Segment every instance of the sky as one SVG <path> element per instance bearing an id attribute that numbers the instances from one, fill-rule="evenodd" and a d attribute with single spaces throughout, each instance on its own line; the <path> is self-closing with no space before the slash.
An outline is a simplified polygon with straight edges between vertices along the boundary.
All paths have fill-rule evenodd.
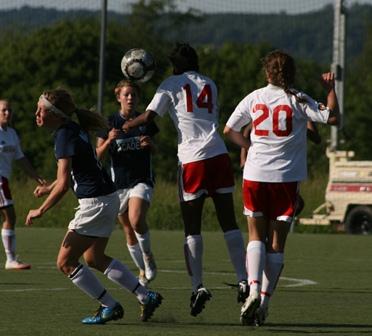
<path id="1" fill-rule="evenodd" d="M 191 7 L 206 12 L 233 12 L 276 13 L 284 11 L 290 14 L 313 11 L 321 8 L 328 4 L 332 4 L 335 0 L 201 0 L 174 0 L 181 12 Z M 0 9 L 6 9 L 19 8 L 23 6 L 55 8 L 64 10 L 73 9 L 82 9 L 97 10 L 101 8 L 102 0 L 0 0 Z M 107 0 L 109 10 L 120 12 L 130 12 L 131 4 L 138 1 L 134 0 Z M 372 5 L 372 0 L 344 0 L 345 5 L 351 5 L 357 3 L 364 4 L 364 3 Z"/>

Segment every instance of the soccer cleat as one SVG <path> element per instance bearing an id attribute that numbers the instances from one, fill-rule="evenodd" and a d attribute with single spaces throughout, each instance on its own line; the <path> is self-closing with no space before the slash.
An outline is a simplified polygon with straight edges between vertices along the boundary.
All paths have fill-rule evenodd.
<path id="1" fill-rule="evenodd" d="M 31 264 L 24 263 L 17 259 L 16 260 L 10 261 L 7 260 L 5 264 L 5 269 L 8 270 L 27 270 L 31 269 Z"/>
<path id="2" fill-rule="evenodd" d="M 153 314 L 155 310 L 159 307 L 162 302 L 163 298 L 159 293 L 151 291 L 148 291 L 147 298 L 147 303 L 141 304 L 141 313 L 140 317 L 141 321 L 145 322 L 149 320 Z"/>
<path id="3" fill-rule="evenodd" d="M 259 308 L 261 299 L 259 293 L 253 293 L 248 296 L 248 297 L 242 307 L 241 310 L 240 320 L 243 325 L 254 325 L 255 323 L 255 313 L 258 308 Z"/>
<path id="4" fill-rule="evenodd" d="M 247 280 L 243 280 L 238 283 L 238 289 L 237 302 L 240 303 L 240 302 L 244 303 L 246 299 L 249 295 L 249 288 L 250 290 Z"/>
<path id="5" fill-rule="evenodd" d="M 122 318 L 124 314 L 124 311 L 122 307 L 119 303 L 116 303 L 115 306 L 111 307 L 105 307 L 101 305 L 94 316 L 90 316 L 83 319 L 80 321 L 84 324 L 88 324 L 92 325 L 97 324 L 104 324 L 109 321 L 113 320 L 117 320 Z"/>
<path id="6" fill-rule="evenodd" d="M 199 287 L 196 292 L 193 292 L 191 296 L 191 300 L 190 305 L 191 310 L 190 314 L 193 316 L 197 316 L 205 308 L 205 304 L 212 296 L 210 292 L 205 288 L 203 287 Z"/>
<path id="7" fill-rule="evenodd" d="M 139 277 L 138 275 L 138 280 L 140 284 L 141 285 L 146 288 L 147 288 L 149 282 L 145 275 L 145 271 L 144 270 L 140 270 Z"/>
<path id="8" fill-rule="evenodd" d="M 148 281 L 151 281 L 155 279 L 157 272 L 157 268 L 154 257 L 152 253 L 148 254 L 143 254 L 143 258 L 145 267 L 145 276 Z"/>
<path id="9" fill-rule="evenodd" d="M 254 321 L 256 326 L 262 326 L 267 318 L 268 316 L 268 307 L 265 307 L 261 306 L 256 310 L 255 315 Z"/>

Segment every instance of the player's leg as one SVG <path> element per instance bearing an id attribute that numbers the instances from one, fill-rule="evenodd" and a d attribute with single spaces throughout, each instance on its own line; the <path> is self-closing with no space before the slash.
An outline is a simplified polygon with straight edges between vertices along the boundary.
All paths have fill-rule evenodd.
<path id="1" fill-rule="evenodd" d="M 269 301 L 274 293 L 277 284 L 284 265 L 284 249 L 286 238 L 290 228 L 290 223 L 282 221 L 271 221 L 269 228 L 268 239 L 266 249 L 267 249 L 266 254 L 265 266 L 262 279 L 261 296 L 261 303 L 259 308 L 256 312 L 255 321 L 256 325 L 263 325 L 268 316 Z"/>
<path id="2" fill-rule="evenodd" d="M 142 253 L 145 270 L 145 276 L 148 281 L 153 281 L 157 273 L 157 268 L 151 246 L 150 234 L 146 220 L 147 213 L 151 202 L 153 192 L 153 188 L 143 183 L 139 183 L 133 188 L 131 190 L 129 194 L 128 213 L 128 217 L 135 234 Z"/>
<path id="3" fill-rule="evenodd" d="M 203 241 L 201 233 L 201 218 L 205 197 L 204 195 L 196 199 L 180 203 L 181 211 L 184 223 L 185 239 L 184 249 L 186 265 L 191 281 L 193 289 L 190 300 L 191 316 L 197 316 L 204 308 L 205 304 L 211 297 L 211 293 L 204 287 L 203 282 L 202 262 L 203 254 Z"/>
<path id="4" fill-rule="evenodd" d="M 249 294 L 249 288 L 247 280 L 246 261 L 246 257 L 244 241 L 241 232 L 236 223 L 236 221 L 232 193 L 215 193 L 212 197 L 216 211 L 218 220 L 221 228 L 224 233 L 224 237 L 228 250 L 231 262 L 232 262 L 236 275 L 238 284 L 238 302 L 245 302 L 245 300 Z"/>
<path id="5" fill-rule="evenodd" d="M 147 280 L 145 276 L 145 267 L 143 259 L 143 255 L 139 244 L 138 243 L 134 230 L 130 224 L 128 216 L 128 212 L 127 211 L 117 216 L 119 221 L 122 226 L 123 230 L 126 240 L 127 247 L 130 255 L 133 261 L 139 270 L 139 280 L 142 285 L 147 285 Z"/>
<path id="6" fill-rule="evenodd" d="M 76 286 L 90 297 L 98 301 L 100 304 L 97 314 L 91 317 L 83 319 L 82 322 L 88 324 L 103 324 L 110 320 L 121 318 L 123 315 L 123 310 L 121 306 L 107 291 L 98 279 L 90 269 L 90 268 L 80 263 L 79 260 L 81 256 L 98 238 L 91 237 L 81 235 L 69 230 L 66 235 L 61 245 L 57 259 L 57 267 L 66 275 L 67 275 L 74 284 Z M 107 245 L 107 238 L 99 238 L 101 240 L 101 244 Z M 104 262 L 109 263 L 108 259 Z"/>
<path id="7" fill-rule="evenodd" d="M 261 291 L 261 305 L 256 315 L 256 324 L 261 325 L 263 324 L 268 315 L 268 308 L 270 299 L 274 293 L 277 284 L 284 265 L 284 252 L 286 240 L 289 232 L 292 220 L 295 215 L 296 205 L 298 201 L 298 183 L 294 182 L 288 183 L 279 183 L 273 184 L 269 187 L 270 199 L 272 204 L 270 217 L 271 217 L 268 230 L 266 249 L 266 258 Z"/>
<path id="8" fill-rule="evenodd" d="M 0 209 L 3 220 L 3 224 L 1 232 L 2 240 L 6 256 L 5 269 L 10 270 L 23 270 L 30 269 L 32 265 L 22 262 L 17 259 L 16 250 L 16 237 L 15 228 L 16 216 L 15 211 L 13 205 L 9 205 Z"/>
<path id="9" fill-rule="evenodd" d="M 249 239 L 247 247 L 246 259 L 246 263 L 248 271 L 248 277 L 250 288 L 250 294 L 241 309 L 241 322 L 244 324 L 253 324 L 255 312 L 260 304 L 260 296 L 262 281 L 262 275 L 265 263 L 265 258 L 266 250 L 265 246 L 267 235 L 268 225 L 266 187 L 265 183 L 243 180 L 243 191 L 244 213 L 247 217 Z"/>
<path id="10" fill-rule="evenodd" d="M 126 266 L 118 260 L 110 257 L 105 254 L 105 250 L 107 243 L 107 239 L 101 238 L 97 238 L 85 252 L 83 257 L 89 266 L 97 269 L 105 274 L 110 280 L 118 285 L 122 288 L 127 290 L 135 295 L 141 305 L 141 320 L 146 321 L 150 318 L 155 310 L 161 303 L 163 298 L 160 294 L 146 289 Z M 88 317 L 83 323 L 91 323 L 88 321 L 97 320 L 97 315 L 92 317 Z"/>

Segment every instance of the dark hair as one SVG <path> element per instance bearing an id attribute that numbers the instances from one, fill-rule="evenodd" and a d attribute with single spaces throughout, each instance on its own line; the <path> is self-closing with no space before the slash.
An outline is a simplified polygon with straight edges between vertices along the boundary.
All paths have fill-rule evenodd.
<path id="1" fill-rule="evenodd" d="M 171 52 L 169 58 L 174 68 L 174 73 L 179 74 L 188 71 L 198 71 L 199 69 L 198 56 L 194 48 L 192 48 L 189 44 L 185 43 L 176 43 L 176 45 Z"/>

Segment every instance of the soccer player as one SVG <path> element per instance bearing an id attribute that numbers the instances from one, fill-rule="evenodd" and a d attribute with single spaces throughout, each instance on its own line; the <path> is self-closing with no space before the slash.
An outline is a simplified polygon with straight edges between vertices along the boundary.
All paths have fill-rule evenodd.
<path id="1" fill-rule="evenodd" d="M 144 286 L 155 278 L 157 270 L 155 260 L 151 248 L 150 235 L 146 220 L 146 216 L 152 198 L 154 185 L 154 175 L 152 170 L 151 153 L 153 145 L 152 138 L 159 131 L 154 121 L 147 125 L 135 128 L 126 133 L 121 129 L 126 120 L 132 119 L 140 114 L 136 111 L 140 95 L 140 87 L 133 82 L 122 80 L 115 87 L 115 96 L 120 105 L 120 111 L 108 117 L 110 130 L 98 134 L 96 153 L 100 159 L 108 150 L 111 160 L 111 175 L 118 191 L 120 202 L 120 208 L 118 218 L 123 227 L 129 252 L 135 264 L 140 269 L 139 279 Z"/>
<path id="2" fill-rule="evenodd" d="M 185 240 L 184 246 L 186 265 L 192 282 L 191 309 L 191 315 L 196 317 L 203 309 L 205 304 L 211 297 L 211 293 L 203 284 L 202 260 L 203 250 L 203 241 L 201 233 L 201 222 L 203 206 L 206 197 L 210 196 L 214 203 L 219 223 L 224 235 L 230 257 L 236 273 L 238 284 L 238 301 L 243 302 L 248 293 L 246 278 L 244 241 L 235 219 L 232 193 L 234 185 L 234 179 L 230 159 L 225 145 L 218 132 L 217 88 L 213 81 L 199 72 L 198 56 L 195 50 L 188 44 L 177 44 L 171 53 L 169 57 L 173 67 L 173 75 L 163 81 L 157 90 L 145 113 L 125 123 L 123 129 L 127 131 L 140 125 L 152 121 L 157 115 L 164 116 L 168 111 L 178 132 L 179 190 L 180 206 L 184 224 Z"/>
<path id="3" fill-rule="evenodd" d="M 1 232 L 2 240 L 6 256 L 5 270 L 26 270 L 31 268 L 30 264 L 22 262 L 16 257 L 16 240 L 15 227 L 16 217 L 9 185 L 9 179 L 12 169 L 12 163 L 14 160 L 19 163 L 22 169 L 40 185 L 45 182 L 36 172 L 22 151 L 19 138 L 14 129 L 9 126 L 12 116 L 12 111 L 10 103 L 6 100 L 0 98 L 0 212 L 3 219 L 3 223 Z"/>
<path id="4" fill-rule="evenodd" d="M 291 56 L 281 51 L 273 51 L 264 58 L 263 65 L 268 85 L 249 94 L 239 103 L 227 122 L 224 132 L 234 143 L 249 150 L 243 173 L 243 190 L 244 212 L 247 216 L 249 236 L 249 242 L 247 248 L 247 259 L 250 293 L 241 310 L 241 323 L 262 325 L 268 314 L 268 301 L 273 293 L 284 264 L 284 248 L 291 221 L 295 211 L 299 183 L 307 177 L 306 154 L 306 127 L 308 120 L 335 125 L 339 122 L 338 104 L 334 86 L 334 73 L 322 73 L 321 80 L 327 92 L 327 106 L 315 101 L 307 95 L 292 88 L 295 77 L 295 63 Z M 246 124 L 252 124 L 250 142 L 240 131 Z"/>
<path id="5" fill-rule="evenodd" d="M 82 320 L 83 324 L 103 324 L 111 320 L 116 320 L 123 317 L 123 307 L 109 293 L 94 274 L 89 267 L 95 268 L 121 287 L 135 294 L 142 307 L 141 320 L 146 321 L 150 318 L 156 308 L 161 304 L 162 298 L 160 294 L 148 290 L 139 283 L 137 278 L 120 262 L 105 254 L 105 249 L 114 226 L 119 207 L 119 199 L 112 181 L 97 159 L 95 149 L 90 143 L 88 131 L 95 131 L 107 126 L 105 118 L 88 110 L 80 109 L 75 105 L 69 92 L 63 89 L 43 91 L 37 104 L 36 117 L 36 124 L 40 127 L 45 127 L 54 131 L 54 153 L 57 160 L 57 177 L 53 184 L 36 187 L 34 194 L 38 197 L 49 194 L 39 208 L 30 210 L 26 219 L 26 225 L 32 225 L 35 219 L 39 218 L 62 198 L 69 188 L 71 178 L 72 188 L 79 202 L 79 207 L 74 217 L 69 224 L 68 229 L 59 251 L 57 259 L 57 266 L 77 287 L 100 304 L 97 313 Z M 73 114 L 78 118 L 79 124 L 71 120 Z M 87 265 L 83 265 L 79 260 L 82 255 Z"/>

